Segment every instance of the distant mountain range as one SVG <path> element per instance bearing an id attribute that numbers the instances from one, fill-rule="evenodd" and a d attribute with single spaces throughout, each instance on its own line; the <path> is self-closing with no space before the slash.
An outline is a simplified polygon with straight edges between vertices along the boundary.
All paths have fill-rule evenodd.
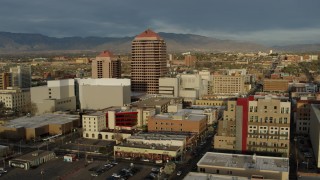
<path id="1" fill-rule="evenodd" d="M 50 37 L 39 34 L 16 33 L 4 32 L 0 32 L 0 54 L 43 52 L 48 51 L 80 51 L 84 50 L 95 51 L 110 50 L 116 53 L 129 53 L 131 50 L 131 42 L 134 37 L 66 37 L 62 38 Z M 160 36 L 164 38 L 167 44 L 167 52 L 185 52 L 189 51 L 194 52 L 254 52 L 263 51 L 268 52 L 269 49 L 272 49 L 284 51 L 309 51 L 320 50 L 320 44 L 310 45 L 300 45 L 282 46 L 268 47 L 258 44 L 250 42 L 242 42 L 231 40 L 224 40 L 203 36 L 191 34 L 160 33 L 159 33 Z"/>

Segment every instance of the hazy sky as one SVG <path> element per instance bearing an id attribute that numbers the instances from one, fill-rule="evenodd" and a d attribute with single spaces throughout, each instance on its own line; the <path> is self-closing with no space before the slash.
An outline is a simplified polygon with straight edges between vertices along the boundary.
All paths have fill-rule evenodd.
<path id="1" fill-rule="evenodd" d="M 252 41 L 269 45 L 297 43 L 320 43 L 320 0 L 125 0 L 8 0 L 0 0 L 0 31 L 31 33 L 40 33 L 46 35 L 57 37 L 74 36 L 122 36 L 132 36 L 137 34 L 148 28 L 150 28 L 158 32 L 189 33 L 209 36 L 221 39 L 232 39 L 244 41 Z"/>

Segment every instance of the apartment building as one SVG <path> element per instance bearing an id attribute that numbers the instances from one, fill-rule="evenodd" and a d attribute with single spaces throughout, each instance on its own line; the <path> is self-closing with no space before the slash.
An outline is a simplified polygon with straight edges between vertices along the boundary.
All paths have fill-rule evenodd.
<path id="1" fill-rule="evenodd" d="M 116 58 L 110 51 L 103 51 L 93 60 L 92 61 L 92 78 L 121 78 L 121 63 L 120 59 Z"/>
<path id="2" fill-rule="evenodd" d="M 31 101 L 30 92 L 29 90 L 17 89 L 7 89 L 5 90 L 0 90 L 0 102 L 4 103 L 4 106 L 9 109 L 13 111 L 20 112 L 30 112 Z"/>
<path id="3" fill-rule="evenodd" d="M 214 149 L 223 149 L 234 150 L 244 152 L 265 152 L 281 154 L 289 157 L 290 121 L 291 106 L 288 99 L 282 99 L 275 97 L 268 96 L 262 97 L 257 96 L 255 97 L 251 96 L 248 98 L 239 98 L 235 101 L 228 101 L 227 111 L 225 109 L 223 120 L 218 121 L 218 132 L 214 140 Z"/>
<path id="4" fill-rule="evenodd" d="M 247 92 L 245 88 L 245 75 L 213 75 L 212 84 L 212 94 L 246 94 Z"/>
<path id="5" fill-rule="evenodd" d="M 139 92 L 144 92 L 150 94 L 157 94 L 159 91 L 159 78 L 165 76 L 167 72 L 166 62 L 167 63 L 166 45 L 165 41 L 156 33 L 149 29 L 136 36 L 132 42 L 132 50 L 131 73 L 131 77 L 132 91 Z"/>
<path id="6" fill-rule="evenodd" d="M 264 79 L 263 83 L 264 83 L 263 87 L 263 91 L 266 92 L 288 92 L 289 84 L 288 80 L 274 79 Z"/>

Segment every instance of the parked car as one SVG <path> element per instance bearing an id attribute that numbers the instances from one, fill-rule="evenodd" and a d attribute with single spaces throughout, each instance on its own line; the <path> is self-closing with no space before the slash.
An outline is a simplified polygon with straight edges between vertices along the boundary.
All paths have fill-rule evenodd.
<path id="1" fill-rule="evenodd" d="M 182 171 L 178 171 L 177 174 L 177 176 L 180 176 L 182 173 Z"/>

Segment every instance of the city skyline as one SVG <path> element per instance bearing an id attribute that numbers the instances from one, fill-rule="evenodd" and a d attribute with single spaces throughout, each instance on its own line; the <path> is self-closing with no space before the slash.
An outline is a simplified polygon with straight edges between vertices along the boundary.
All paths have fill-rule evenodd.
<path id="1" fill-rule="evenodd" d="M 151 2 L 143 0 L 139 0 L 134 2 L 112 1 L 107 2 L 98 0 L 93 1 L 81 0 L 76 3 L 65 1 L 42 1 L 32 0 L 22 6 L 23 2 L 21 0 L 11 1 L 5 0 L 0 3 L 0 23 L 2 24 L 0 31 L 27 33 L 38 33 L 50 36 L 57 37 L 82 36 L 83 37 L 93 36 L 106 37 L 113 37 L 134 36 L 145 29 L 150 28 L 157 32 L 182 33 L 187 33 L 203 35 L 220 39 L 226 39 L 255 42 L 267 45 L 280 45 L 293 44 L 316 43 L 320 43 L 320 22 L 318 21 L 320 14 L 317 10 L 320 2 L 312 0 L 302 1 L 294 0 L 272 1 L 259 1 L 247 0 L 237 1 L 233 0 L 227 1 L 182 1 L 180 0 L 169 3 L 165 1 L 157 2 Z"/>

